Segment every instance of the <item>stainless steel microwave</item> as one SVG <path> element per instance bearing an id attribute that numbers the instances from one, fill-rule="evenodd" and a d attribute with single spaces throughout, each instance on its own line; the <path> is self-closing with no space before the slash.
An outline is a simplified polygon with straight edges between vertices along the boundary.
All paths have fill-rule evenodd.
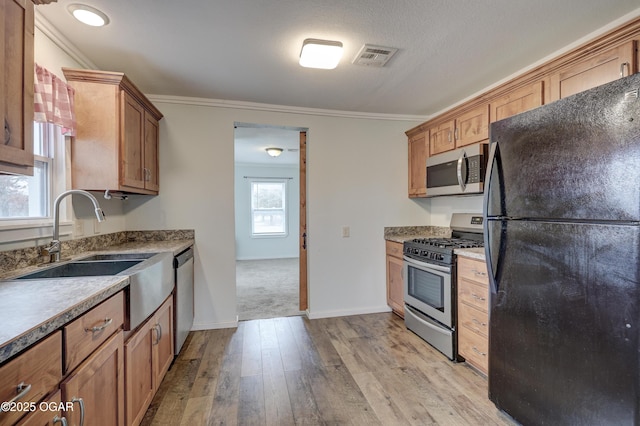
<path id="1" fill-rule="evenodd" d="M 428 157 L 426 165 L 426 196 L 461 195 L 479 194 L 483 192 L 486 166 L 488 155 L 488 143 L 480 143 Z"/>

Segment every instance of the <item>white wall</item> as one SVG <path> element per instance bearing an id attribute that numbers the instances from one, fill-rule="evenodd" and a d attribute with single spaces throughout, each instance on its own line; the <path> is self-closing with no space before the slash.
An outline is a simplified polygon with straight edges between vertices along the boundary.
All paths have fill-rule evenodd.
<path id="1" fill-rule="evenodd" d="M 281 166 L 277 167 L 265 165 L 235 163 L 235 220 L 236 260 L 259 259 L 293 258 L 300 256 L 298 247 L 299 241 L 299 169 L 298 165 L 285 167 Z M 251 197 L 250 180 L 244 176 L 263 177 L 282 177 L 287 178 L 287 193 L 285 198 L 287 215 L 287 236 L 252 237 L 251 216 Z"/>
<path id="2" fill-rule="evenodd" d="M 479 196 L 458 196 L 436 197 L 427 200 L 429 215 L 429 225 L 436 226 L 442 226 L 449 227 L 452 213 L 483 213 L 483 198 L 480 194 Z"/>
<path id="3" fill-rule="evenodd" d="M 234 185 L 234 121 L 302 128 L 308 128 L 307 179 L 309 290 L 309 313 L 314 317 L 387 310 L 385 291 L 385 262 L 383 227 L 426 224 L 430 221 L 424 204 L 407 199 L 407 144 L 404 132 L 418 122 L 348 118 L 256 110 L 249 108 L 210 106 L 202 99 L 189 104 L 184 100 L 161 97 L 150 97 L 165 116 L 160 123 L 160 195 L 140 203 L 128 203 L 126 209 L 128 229 L 194 228 L 196 237 L 196 328 L 213 328 L 234 325 L 236 320 Z M 341 238 L 342 226 L 351 226 L 351 238 Z"/>

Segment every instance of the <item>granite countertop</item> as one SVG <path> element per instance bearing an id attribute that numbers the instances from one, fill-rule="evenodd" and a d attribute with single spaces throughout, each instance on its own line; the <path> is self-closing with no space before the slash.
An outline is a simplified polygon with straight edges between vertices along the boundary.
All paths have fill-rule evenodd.
<path id="1" fill-rule="evenodd" d="M 451 237 L 451 229 L 447 227 L 427 226 L 403 226 L 399 227 L 384 227 L 384 236 L 385 240 L 401 243 L 405 241 L 417 238 L 434 237 Z"/>
<path id="2" fill-rule="evenodd" d="M 454 252 L 457 255 L 475 259 L 485 261 L 485 251 L 483 247 L 479 247 L 477 248 L 469 248 L 455 249 Z"/>
<path id="3" fill-rule="evenodd" d="M 10 358 L 118 292 L 129 285 L 129 277 L 125 275 L 21 280 L 11 280 L 11 278 L 23 275 L 39 268 L 33 266 L 5 273 L 5 281 L 0 281 L 0 356 L 0 364 Z M 194 240 L 179 240 L 132 242 L 108 247 L 97 251 L 89 251 L 72 256 L 70 260 L 76 259 L 95 254 L 114 252 L 138 253 L 143 252 L 170 252 L 177 254 L 194 244 Z"/>

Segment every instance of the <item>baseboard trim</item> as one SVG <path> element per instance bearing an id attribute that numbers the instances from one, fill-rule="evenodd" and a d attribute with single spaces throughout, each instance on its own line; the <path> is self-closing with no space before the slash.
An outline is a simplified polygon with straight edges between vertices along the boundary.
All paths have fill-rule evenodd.
<path id="1" fill-rule="evenodd" d="M 194 323 L 190 331 L 196 331 L 216 329 L 233 328 L 237 328 L 238 324 L 237 318 L 236 321 L 220 322 L 198 323 Z"/>
<path id="2" fill-rule="evenodd" d="M 315 319 L 336 317 L 377 313 L 391 312 L 391 308 L 385 305 L 378 307 L 373 307 L 357 309 L 342 310 L 328 311 L 307 311 L 307 315 L 309 319 Z"/>

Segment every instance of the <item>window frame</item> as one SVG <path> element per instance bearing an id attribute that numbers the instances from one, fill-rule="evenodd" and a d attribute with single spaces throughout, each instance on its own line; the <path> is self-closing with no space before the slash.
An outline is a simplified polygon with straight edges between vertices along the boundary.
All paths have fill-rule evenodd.
<path id="1" fill-rule="evenodd" d="M 12 247 L 16 243 L 51 238 L 51 228 L 53 224 L 53 205 L 56 195 L 65 191 L 70 185 L 70 175 L 68 169 L 70 138 L 63 135 L 59 127 L 49 123 L 40 123 L 34 122 L 34 126 L 42 126 L 40 131 L 34 130 L 34 152 L 43 154 L 34 154 L 34 161 L 41 161 L 47 163 L 49 168 L 46 194 L 42 196 L 46 198 L 47 210 L 46 216 L 0 218 L 0 245 Z M 69 200 L 64 200 L 60 206 L 60 235 L 70 235 L 72 230 L 72 221 L 68 214 L 71 210 L 68 206 Z M 35 139 L 37 134 L 46 134 L 47 141 L 42 150 L 36 147 L 36 143 L 43 144 Z"/>
<path id="2" fill-rule="evenodd" d="M 278 178 L 255 178 L 250 180 L 249 185 L 249 195 L 250 199 L 249 214 L 249 218 L 251 226 L 251 238 L 286 238 L 289 234 L 289 213 L 288 202 L 289 196 L 288 192 L 289 190 L 288 179 Z M 255 232 L 254 213 L 255 211 L 266 210 L 254 208 L 253 192 L 254 188 L 254 184 L 259 184 L 261 183 L 273 183 L 282 184 L 282 209 L 272 209 L 275 211 L 282 211 L 283 222 L 284 222 L 282 226 L 283 230 L 282 232 Z"/>

